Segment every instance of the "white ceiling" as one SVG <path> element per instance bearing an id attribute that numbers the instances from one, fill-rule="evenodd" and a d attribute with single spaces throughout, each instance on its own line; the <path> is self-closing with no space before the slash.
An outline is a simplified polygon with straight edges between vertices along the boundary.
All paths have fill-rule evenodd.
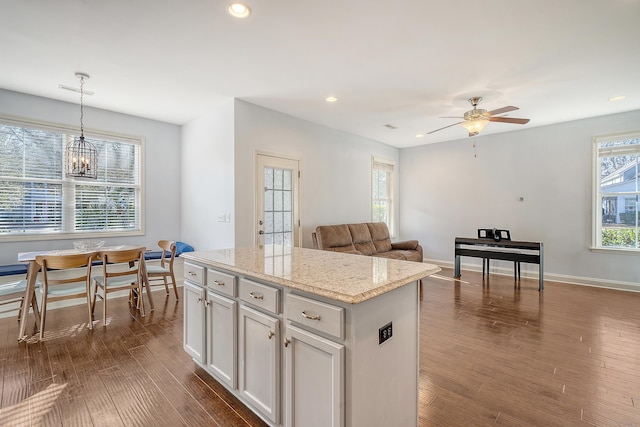
<path id="1" fill-rule="evenodd" d="M 491 0 L 479 1 L 457 0 L 436 1 L 420 0 L 246 0 L 254 13 L 243 21 L 226 14 L 227 0 L 27 0 L 0 0 L 0 43 L 3 59 L 0 68 L 0 88 L 78 103 L 80 94 L 58 88 L 59 84 L 78 87 L 75 71 L 91 75 L 84 88 L 96 94 L 85 98 L 86 105 L 182 125 L 204 113 L 223 98 L 235 97 L 310 121 L 400 147 L 465 138 L 467 133 L 460 125 L 417 139 L 417 135 L 457 122 L 439 116 L 459 116 L 470 107 L 466 100 L 471 96 L 484 96 L 480 107 L 490 110 L 508 105 L 521 107 L 507 116 L 531 118 L 529 125 L 490 123 L 482 134 L 488 134 L 640 109 L 640 0 Z M 626 95 L 625 101 L 609 102 L 608 97 Z M 330 104 L 323 99 L 334 94 L 340 101 Z M 384 124 L 398 126 L 393 131 Z"/>

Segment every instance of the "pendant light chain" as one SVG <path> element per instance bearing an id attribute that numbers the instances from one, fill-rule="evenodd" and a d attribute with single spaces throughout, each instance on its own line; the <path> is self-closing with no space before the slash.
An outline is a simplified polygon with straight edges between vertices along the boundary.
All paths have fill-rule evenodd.
<path id="1" fill-rule="evenodd" d="M 81 137 L 83 137 L 83 127 L 84 129 L 83 122 L 84 115 L 83 106 L 84 85 L 84 76 L 80 76 L 80 87 L 81 115 L 80 119 L 81 127 Z"/>

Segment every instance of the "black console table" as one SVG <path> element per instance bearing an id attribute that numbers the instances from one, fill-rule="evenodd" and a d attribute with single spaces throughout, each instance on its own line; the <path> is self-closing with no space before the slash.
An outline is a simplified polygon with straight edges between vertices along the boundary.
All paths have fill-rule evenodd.
<path id="1" fill-rule="evenodd" d="M 454 277 L 460 277 L 460 257 L 465 256 L 489 259 L 494 259 L 518 262 L 532 263 L 539 265 L 539 291 L 542 291 L 544 287 L 543 278 L 543 242 L 533 242 L 502 240 L 497 242 L 492 239 L 480 238 L 467 238 L 455 237 L 455 266 Z"/>

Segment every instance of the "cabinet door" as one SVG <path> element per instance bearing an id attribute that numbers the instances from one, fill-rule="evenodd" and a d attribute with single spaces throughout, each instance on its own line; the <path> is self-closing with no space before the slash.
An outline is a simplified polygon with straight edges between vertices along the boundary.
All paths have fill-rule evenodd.
<path id="1" fill-rule="evenodd" d="M 280 392 L 280 321 L 272 317 L 240 304 L 239 313 L 239 382 L 238 389 L 240 394 L 258 411 L 275 424 L 279 424 Z"/>
<path id="2" fill-rule="evenodd" d="M 336 343 L 294 326 L 288 325 L 285 334 L 285 343 L 288 343 L 285 352 L 285 403 L 286 409 L 285 426 L 292 427 L 312 427 L 343 426 L 345 416 L 344 411 L 345 403 L 344 398 L 345 376 L 344 367 L 345 349 L 344 345 Z"/>
<path id="3" fill-rule="evenodd" d="M 237 302 L 211 292 L 207 292 L 207 369 L 221 381 L 227 384 L 232 388 L 236 388 L 236 374 L 237 370 L 236 365 L 237 355 L 236 351 L 237 345 L 236 339 L 237 333 Z"/>
<path id="4" fill-rule="evenodd" d="M 190 355 L 200 364 L 205 364 L 205 359 L 204 345 L 205 341 L 205 310 L 204 306 L 205 292 L 204 288 L 185 281 L 183 295 L 184 303 L 183 332 L 183 349 Z"/>

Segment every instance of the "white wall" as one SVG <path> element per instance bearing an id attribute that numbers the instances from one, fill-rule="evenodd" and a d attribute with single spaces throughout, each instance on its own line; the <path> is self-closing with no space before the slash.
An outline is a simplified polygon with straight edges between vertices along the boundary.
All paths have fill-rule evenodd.
<path id="1" fill-rule="evenodd" d="M 85 130 L 97 130 L 141 137 L 145 137 L 145 177 L 146 199 L 145 222 L 146 231 L 144 236 L 119 237 L 106 240 L 108 244 L 140 244 L 155 247 L 159 239 L 181 240 L 180 217 L 180 127 L 175 125 L 89 107 L 85 105 L 84 112 Z M 0 115 L 12 116 L 37 121 L 79 127 L 80 113 L 80 105 L 0 89 Z M 27 251 L 72 248 L 72 240 L 42 240 L 0 243 L 0 264 L 15 263 L 18 252 Z"/>
<path id="2" fill-rule="evenodd" d="M 234 122 L 233 99 L 230 98 L 196 119 L 183 126 L 182 135 L 182 238 L 197 250 L 217 249 L 234 247 Z M 232 222 L 220 222 L 218 217 L 228 213 Z"/>
<path id="3" fill-rule="evenodd" d="M 312 247 L 311 232 L 319 225 L 371 221 L 371 165 L 372 155 L 397 162 L 399 158 L 399 149 L 390 146 L 306 121 L 236 99 L 235 106 L 235 198 L 236 246 L 252 246 L 255 240 L 254 199 L 254 158 L 257 151 L 283 155 L 301 159 L 301 214 L 303 242 L 303 247 Z M 399 184 L 396 179 L 395 188 L 397 194 Z M 396 215 L 399 207 L 396 203 Z"/>
<path id="4" fill-rule="evenodd" d="M 561 280 L 598 284 L 604 281 L 613 286 L 640 290 L 640 272 L 637 255 L 630 255 L 594 252 L 590 250 L 592 232 L 592 136 L 638 130 L 640 126 L 640 111 L 631 112 L 476 138 L 477 158 L 474 159 L 473 138 L 403 149 L 400 154 L 402 191 L 401 206 L 402 235 L 420 240 L 425 250 L 425 258 L 449 265 L 453 263 L 454 237 L 476 237 L 477 228 L 508 228 L 514 240 L 540 241 L 544 243 L 545 257 L 545 277 Z M 463 266 L 481 265 L 479 259 L 463 258 Z M 495 261 L 496 265 L 512 272 L 512 263 Z M 522 264 L 532 273 L 538 266 Z M 496 123 L 488 126 L 502 126 Z"/>

